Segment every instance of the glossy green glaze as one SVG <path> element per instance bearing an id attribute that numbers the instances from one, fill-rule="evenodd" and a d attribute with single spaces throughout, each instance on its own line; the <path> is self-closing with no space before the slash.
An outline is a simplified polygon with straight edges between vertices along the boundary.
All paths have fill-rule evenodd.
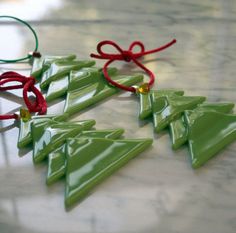
<path id="1" fill-rule="evenodd" d="M 173 121 L 169 124 L 170 134 L 171 139 L 172 143 L 172 149 L 176 150 L 181 147 L 181 146 L 187 142 L 187 131 L 185 123 L 184 118 L 182 115 L 180 118 Z"/>
<path id="2" fill-rule="evenodd" d="M 173 149 L 177 149 L 181 146 L 187 142 L 188 136 L 187 138 L 188 135 L 185 122 L 184 121 L 184 117 L 182 117 L 170 123 L 170 134 L 172 143 L 172 147 Z M 196 110 L 209 111 L 216 111 L 224 113 L 228 113 L 231 112 L 234 106 L 234 104 L 232 103 L 203 103 L 196 108 Z"/>
<path id="3" fill-rule="evenodd" d="M 68 88 L 69 82 L 69 75 L 65 75 L 65 76 L 60 78 L 60 79 L 53 81 L 49 84 L 49 87 L 47 91 L 46 97 L 45 97 L 47 102 L 53 101 L 54 100 L 60 97 L 61 97 L 66 94 Z"/>
<path id="4" fill-rule="evenodd" d="M 118 128 L 120 129 L 115 129 L 99 130 L 86 130 L 82 132 L 82 133 L 75 137 L 80 137 L 97 138 L 103 138 L 112 139 L 116 139 L 120 138 L 123 134 L 124 133 L 124 129 Z"/>
<path id="5" fill-rule="evenodd" d="M 47 102 L 49 102 L 64 95 L 66 95 L 68 89 L 68 85 L 70 85 L 70 90 L 76 89 L 83 88 L 90 85 L 98 80 L 98 79 L 102 74 L 102 68 L 92 67 L 87 67 L 77 71 L 71 71 L 69 75 L 61 78 L 50 83 L 49 86 L 46 97 Z M 117 72 L 117 68 L 108 68 L 108 73 L 109 75 L 113 75 Z"/>
<path id="6" fill-rule="evenodd" d="M 63 177 L 64 177 L 66 168 L 66 164 L 65 145 L 67 144 L 64 144 L 58 148 L 50 153 L 48 155 L 48 169 L 46 181 L 47 185 L 50 185 L 54 183 Z"/>
<path id="7" fill-rule="evenodd" d="M 33 159 L 35 163 L 36 163 L 40 162 L 46 158 L 49 153 L 61 146 L 62 146 L 67 138 L 76 136 L 78 134 L 84 130 L 89 129 L 95 124 L 95 120 L 87 120 L 83 121 L 73 122 L 62 123 L 51 120 L 45 124 L 38 124 L 40 123 L 35 124 L 33 123 L 31 128 L 32 132 L 33 144 Z"/>
<path id="8" fill-rule="evenodd" d="M 146 119 L 146 118 L 151 116 L 152 114 L 152 104 L 150 95 L 153 93 L 155 93 L 155 96 L 160 96 L 158 97 L 167 96 L 173 95 L 173 94 L 182 96 L 184 93 L 185 92 L 181 90 L 163 89 L 161 90 L 152 90 L 147 94 L 139 94 L 140 101 L 139 110 L 139 118 L 142 119 Z"/>
<path id="9" fill-rule="evenodd" d="M 48 170 L 46 183 L 49 185 L 55 182 L 61 178 L 65 175 L 66 164 L 65 145 L 65 144 L 52 152 L 48 155 Z M 122 129 L 117 129 L 113 130 L 98 130 L 84 131 L 78 135 L 76 135 L 76 138 L 86 137 L 89 138 L 105 138 L 116 139 L 120 137 L 123 134 L 124 130 Z"/>
<path id="10" fill-rule="evenodd" d="M 192 168 L 198 168 L 204 164 L 226 146 L 235 140 L 236 140 L 236 115 L 228 114 L 212 111 L 207 111 L 195 110 L 193 111 L 185 111 L 185 120 L 188 128 L 188 132 L 189 149 L 190 149 Z"/>
<path id="11" fill-rule="evenodd" d="M 40 79 L 43 69 L 43 63 L 44 59 L 42 57 L 40 58 L 34 58 L 33 61 L 31 72 L 31 76 L 37 79 Z"/>
<path id="12" fill-rule="evenodd" d="M 35 116 L 31 116 L 33 117 L 28 121 L 24 122 L 21 118 L 20 123 L 20 128 L 18 138 L 18 142 L 17 144 L 18 148 L 23 148 L 28 145 L 32 142 L 31 131 L 31 123 L 34 122 L 34 123 L 38 122 L 47 121 L 53 119 L 55 119 L 59 121 L 64 120 L 65 120 L 65 118 L 59 115 L 39 115 Z M 66 116 L 65 114 L 64 116 Z"/>
<path id="13" fill-rule="evenodd" d="M 179 118 L 184 111 L 184 110 L 193 109 L 199 104 L 205 101 L 206 98 L 201 96 L 181 96 L 175 95 L 165 96 L 159 97 L 156 93 L 152 93 L 151 96 L 152 106 L 153 116 L 153 120 L 154 128 L 156 132 L 159 132 L 165 128 L 174 120 Z"/>
<path id="14" fill-rule="evenodd" d="M 70 77 L 69 90 L 71 91 L 76 89 L 77 90 L 81 89 L 79 88 L 84 88 L 99 81 L 99 79 L 103 78 L 103 75 L 102 68 L 94 67 L 90 67 L 92 68 L 84 68 L 78 71 L 72 71 Z M 107 69 L 108 73 L 110 76 L 114 76 L 117 72 L 118 70 L 115 68 L 111 67 Z"/>
<path id="15" fill-rule="evenodd" d="M 136 156 L 143 151 L 152 144 L 152 139 L 114 140 L 109 139 L 93 138 L 88 139 L 88 138 L 78 139 L 72 139 L 67 141 L 66 151 L 67 157 L 66 180 L 65 203 L 66 207 L 69 207 L 84 198 L 93 188 L 96 185 L 110 175 L 119 168 L 125 164 L 131 159 Z"/>
<path id="16" fill-rule="evenodd" d="M 91 105 L 92 105 L 118 92 L 120 90 L 119 89 L 108 84 L 106 80 L 104 79 L 102 75 L 101 75 L 97 82 L 94 83 L 79 89 L 68 90 L 64 111 L 65 112 L 71 115 L 80 111 Z M 142 81 L 144 76 L 140 75 L 136 75 L 134 76 L 117 76 L 113 77 L 113 79 L 124 85 L 131 86 Z"/>
<path id="17" fill-rule="evenodd" d="M 38 58 L 34 58 L 31 72 L 31 76 L 35 77 L 36 79 L 40 79 L 41 77 L 43 72 L 47 70 L 50 66 L 52 62 L 57 61 L 71 61 L 75 59 L 76 57 L 76 55 L 69 55 L 67 56 L 45 56 Z"/>
<path id="18" fill-rule="evenodd" d="M 48 87 L 49 84 L 53 81 L 66 76 L 70 74 L 70 71 L 74 70 L 78 70 L 84 67 L 89 67 L 94 65 L 95 63 L 95 61 L 89 60 L 75 60 L 71 61 L 55 61 L 51 63 L 50 68 L 45 71 L 42 76 L 42 79 L 40 84 L 40 88 L 44 89 Z"/>

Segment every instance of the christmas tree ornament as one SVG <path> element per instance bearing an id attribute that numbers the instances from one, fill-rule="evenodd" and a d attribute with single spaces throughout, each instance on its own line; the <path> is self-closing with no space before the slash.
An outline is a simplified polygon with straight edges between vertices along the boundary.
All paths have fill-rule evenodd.
<path id="1" fill-rule="evenodd" d="M 170 133 L 172 144 L 172 148 L 176 150 L 177 149 L 181 146 L 187 142 L 188 138 L 188 133 L 185 121 L 184 120 L 184 116 L 183 116 L 178 119 L 171 122 L 169 126 L 170 126 Z M 196 109 L 193 110 L 210 111 L 215 111 L 225 113 L 230 113 L 234 107 L 234 104 L 232 103 L 202 103 L 204 104 L 200 104 Z"/>
<path id="2" fill-rule="evenodd" d="M 123 133 L 124 129 L 106 130 L 90 130 L 95 124 L 95 120 L 87 120 L 72 122 L 68 122 L 68 117 L 80 110 L 105 98 L 117 92 L 118 89 L 109 85 L 104 79 L 101 68 L 93 67 L 95 62 L 91 60 L 77 60 L 75 55 L 63 56 L 43 56 L 37 51 L 38 47 L 38 41 L 37 36 L 33 29 L 26 23 L 19 19 L 12 17 L 28 26 L 35 35 L 36 43 L 35 51 L 24 58 L 12 60 L 6 60 L 2 59 L 1 62 L 15 62 L 28 59 L 32 64 L 31 77 L 26 77 L 14 72 L 6 72 L 0 76 L 0 91 L 4 91 L 23 88 L 23 96 L 27 109 L 20 109 L 20 114 L 4 115 L 0 116 L 0 120 L 14 119 L 19 120 L 20 129 L 18 139 L 18 148 L 33 147 L 33 162 L 37 163 L 47 159 L 49 164 L 47 180 L 48 184 L 54 182 L 65 175 L 71 172 L 71 161 L 69 168 L 65 151 L 66 145 L 66 140 L 72 140 L 78 138 L 85 140 L 86 138 L 114 140 L 107 144 L 110 149 L 109 156 L 104 159 L 103 170 L 111 172 L 116 167 L 120 166 L 145 149 L 150 145 L 152 140 L 147 139 L 125 140 L 116 143 L 115 140 L 119 138 Z M 67 94 L 66 111 L 61 115 L 45 115 L 47 111 L 47 104 L 41 91 L 34 86 L 38 81 L 41 87 L 46 93 L 47 100 L 52 100 Z M 113 76 L 120 83 L 126 85 L 134 85 L 142 80 L 142 75 L 124 76 L 117 76 L 117 68 L 109 68 L 108 73 Z M 86 148 L 92 152 L 86 156 L 93 156 L 93 162 L 95 166 L 93 169 L 96 174 L 96 159 L 93 154 L 94 149 L 98 150 L 103 147 L 103 141 L 93 142 L 90 147 L 87 143 Z M 30 100 L 28 96 L 29 92 L 33 92 L 35 96 L 35 100 Z M 81 93 L 78 96 L 84 100 L 74 98 L 75 92 Z M 109 173 L 103 172 L 102 177 L 105 178 Z M 100 166 L 99 160 L 101 156 L 99 151 L 98 166 Z M 8 82 L 14 85 L 6 86 Z M 123 151 L 117 151 L 118 146 Z M 86 97 L 87 92 L 91 98 Z M 77 164 L 79 170 L 81 165 Z M 19 81 L 19 85 L 14 84 Z M 112 157 L 114 161 L 111 165 Z M 66 201 L 70 200 L 70 196 Z M 79 150 L 83 148 L 76 148 Z"/>
<path id="3" fill-rule="evenodd" d="M 89 85 L 82 86 L 82 87 L 77 89 L 76 87 L 75 90 L 73 85 L 69 85 L 64 110 L 65 113 L 71 115 L 77 113 L 86 108 L 110 96 L 119 92 L 119 89 L 108 84 L 103 78 L 103 74 L 101 72 L 99 78 L 92 81 L 94 82 Z M 143 76 L 138 74 L 138 75 L 127 76 L 121 75 L 115 75 L 113 80 L 117 80 L 120 84 L 122 84 L 130 86 L 142 81 L 143 80 Z"/>
<path id="4" fill-rule="evenodd" d="M 175 95 L 158 97 L 160 96 L 155 94 L 154 92 L 151 96 L 152 105 L 153 119 L 154 128 L 156 132 L 159 132 L 164 129 L 174 120 L 178 118 L 183 114 L 184 110 L 189 110 L 193 109 L 199 104 L 205 101 L 206 97 L 196 96 L 181 96 Z"/>
<path id="5" fill-rule="evenodd" d="M 73 55 L 63 56 L 53 56 L 47 55 L 39 57 L 35 57 L 32 59 L 32 63 L 31 76 L 37 79 L 41 79 L 42 75 L 43 71 L 44 72 L 51 66 L 52 62 L 56 62 L 56 61 L 60 62 L 68 61 L 72 61 L 76 59 L 76 55 L 75 55 L 71 54 Z"/>
<path id="6" fill-rule="evenodd" d="M 47 88 L 49 84 L 53 81 L 64 77 L 69 75 L 70 72 L 74 70 L 79 70 L 84 67 L 94 66 L 95 62 L 91 60 L 84 61 L 86 60 L 73 60 L 71 61 L 55 61 L 51 63 L 49 68 L 44 72 L 43 72 L 40 85 L 41 89 L 43 89 Z"/>
<path id="7" fill-rule="evenodd" d="M 89 129 L 94 125 L 95 125 L 95 121 L 93 120 L 87 120 L 75 122 L 67 122 L 66 124 L 63 122 L 57 122 L 53 120 L 51 120 L 46 122 L 41 122 L 33 123 L 32 126 L 33 149 L 33 159 L 35 163 L 41 162 L 43 160 L 47 157 L 49 153 L 61 146 L 65 142 L 66 138 L 75 136 L 84 130 L 88 130 Z"/>
<path id="8" fill-rule="evenodd" d="M 65 151 L 66 143 L 48 155 L 48 170 L 46 184 L 50 185 L 55 182 L 61 178 L 65 175 L 66 167 L 66 156 Z M 122 129 L 116 129 L 112 130 L 96 130 L 84 131 L 75 136 L 75 138 L 99 138 L 118 139 L 123 134 L 124 130 Z"/>
<path id="9" fill-rule="evenodd" d="M 184 116 L 187 127 L 188 133 L 188 140 L 191 158 L 191 163 L 193 168 L 198 168 L 204 164 L 226 146 L 236 140 L 236 115 L 223 113 L 214 111 L 204 110 L 196 110 L 190 111 L 186 111 Z"/>
<path id="10" fill-rule="evenodd" d="M 211 141 L 219 142 L 216 140 L 219 138 L 214 130 L 210 128 L 207 130 L 212 132 L 211 137 L 204 137 L 204 143 L 210 143 L 214 149 L 209 152 L 204 147 L 204 153 L 201 155 L 198 145 L 196 151 L 193 149 L 198 142 L 191 140 L 191 136 L 187 126 L 185 125 L 186 111 L 189 112 L 196 109 L 210 111 L 214 111 L 219 114 L 227 113 L 232 110 L 234 104 L 230 103 L 210 104 L 208 103 L 202 104 L 207 98 L 200 96 L 183 96 L 184 92 L 180 90 L 152 90 L 151 88 L 154 82 L 155 78 L 154 74 L 137 59 L 143 56 L 151 53 L 158 52 L 170 46 L 176 42 L 175 39 L 169 43 L 157 49 L 146 51 L 142 42 L 136 41 L 131 44 L 128 50 L 124 50 L 113 41 L 103 41 L 98 44 L 97 48 L 98 54 L 91 54 L 91 57 L 108 60 L 105 64 L 103 68 L 104 77 L 106 78 L 107 82 L 121 89 L 131 92 L 136 93 L 140 100 L 139 117 L 142 120 L 152 118 L 155 132 L 159 132 L 168 127 L 170 128 L 173 146 L 174 150 L 187 141 L 189 142 L 192 159 L 194 156 L 196 162 L 192 162 L 192 167 L 196 168 L 202 165 L 210 158 L 214 156 L 220 146 L 216 143 L 211 143 Z M 107 70 L 108 66 L 116 60 L 122 60 L 128 62 L 133 61 L 138 66 L 146 72 L 150 79 L 148 83 L 143 83 L 138 86 L 133 86 L 129 87 L 118 83 L 108 74 Z M 232 133 L 229 138 L 227 131 L 224 131 L 217 128 L 223 142 L 227 142 L 231 141 L 236 139 Z M 103 51 L 104 45 L 109 45 L 115 48 L 119 53 L 110 54 Z M 139 47 L 140 51 L 137 53 L 133 52 L 135 47 Z M 202 121 L 207 120 L 207 114 Z M 231 123 L 232 128 L 236 126 Z"/>
<path id="11" fill-rule="evenodd" d="M 124 129 L 111 129 L 97 130 L 92 128 L 95 124 L 95 120 L 85 120 L 72 122 L 68 121 L 69 117 L 115 94 L 121 89 L 135 94 L 139 100 L 139 120 L 152 119 L 155 133 L 157 133 L 169 127 L 173 150 L 188 142 L 192 167 L 197 168 L 203 165 L 225 147 L 236 139 L 236 116 L 231 113 L 234 103 L 202 103 L 207 99 L 202 96 L 184 96 L 184 91 L 171 89 L 156 90 L 152 89 L 155 79 L 155 74 L 140 62 L 139 57 L 161 51 L 176 43 L 176 39 L 159 48 L 147 51 L 142 42 L 136 41 L 131 44 L 128 50 L 124 50 L 113 41 L 103 41 L 98 44 L 97 49 L 98 54 L 90 54 L 94 58 L 107 60 L 103 68 L 95 67 L 95 60 L 78 60 L 76 55 L 60 56 L 41 55 L 38 51 L 38 38 L 33 28 L 23 20 L 10 16 L 0 16 L 0 18 L 6 18 L 16 20 L 29 28 L 35 37 L 35 49 L 25 57 L 10 60 L 0 59 L 0 62 L 14 62 L 29 60 L 32 65 L 30 78 L 13 72 L 6 72 L 0 75 L 0 91 L 6 91 L 16 89 L 23 89 L 23 98 L 27 109 L 20 109 L 20 113 L 0 115 L 0 120 L 14 119 L 19 121 L 18 148 L 33 147 L 33 162 L 38 163 L 48 159 L 48 170 L 46 182 L 50 185 L 64 176 L 66 180 L 65 197 L 65 206 L 69 207 L 80 201 L 99 183 L 126 163 L 149 147 L 152 143 L 152 139 L 119 139 L 123 133 Z M 149 81 L 145 83 L 143 74 L 120 75 L 117 68 L 109 67 L 116 60 L 128 62 L 132 61 L 149 76 Z M 47 102 L 66 96 L 63 113 L 59 115 L 47 115 Z M 103 47 L 107 45 L 113 46 L 119 53 L 110 54 L 103 51 Z M 32 101 L 27 95 L 32 92 L 35 97 Z M 134 48 L 139 48 L 140 52 L 134 52 Z M 41 91 L 35 86 L 40 85 Z M 13 84 L 7 87 L 8 83 Z"/>
<path id="12" fill-rule="evenodd" d="M 67 166 L 66 171 L 66 182 L 65 201 L 65 205 L 67 208 L 86 197 L 91 190 L 98 184 L 126 163 L 149 147 L 152 143 L 152 139 L 133 139 L 115 140 L 103 138 L 75 138 L 67 140 L 66 151 Z"/>
<path id="13" fill-rule="evenodd" d="M 75 89 L 79 89 L 86 86 L 90 86 L 95 80 L 97 80 L 102 77 L 102 69 L 97 67 L 91 67 L 87 68 L 83 68 L 78 71 L 71 71 L 69 75 L 59 79 L 51 82 L 47 91 L 46 98 L 47 102 L 49 102 L 63 96 L 67 94 L 69 83 L 71 88 L 72 86 L 74 90 Z M 110 76 L 111 75 L 115 75 L 117 72 L 117 68 L 109 68 L 108 72 Z"/>
<path id="14" fill-rule="evenodd" d="M 183 96 L 185 91 L 179 90 L 163 89 L 165 90 L 151 90 L 147 93 L 143 94 L 139 91 L 138 90 L 138 95 L 140 100 L 139 117 L 142 121 L 143 120 L 151 116 L 152 114 L 152 106 L 151 95 L 153 95 L 157 98 L 158 97 L 168 96 L 167 97 L 174 94 L 176 95 Z"/>
<path id="15" fill-rule="evenodd" d="M 19 149 L 23 148 L 30 144 L 32 142 L 31 129 L 31 124 L 34 123 L 39 122 L 48 121 L 52 119 L 56 121 L 63 121 L 67 118 L 65 113 L 62 115 L 39 115 L 31 116 L 30 119 L 26 120 L 20 118 L 20 127 L 19 132 L 18 141 L 17 145 Z"/>
<path id="16" fill-rule="evenodd" d="M 177 40 L 172 40 L 171 42 L 159 48 L 148 51 L 145 51 L 145 48 L 142 42 L 136 41 L 130 45 L 128 50 L 124 50 L 113 41 L 103 41 L 98 44 L 97 48 L 98 54 L 91 54 L 91 57 L 108 60 L 105 64 L 103 68 L 104 77 L 106 78 L 107 82 L 118 88 L 134 93 L 136 93 L 140 100 L 139 118 L 144 119 L 152 115 L 153 119 L 154 127 L 155 131 L 158 132 L 167 127 L 169 123 L 177 118 L 187 109 L 192 109 L 205 100 L 205 97 L 192 96 L 183 96 L 184 92 L 180 90 L 151 90 L 152 85 L 154 84 L 155 78 L 154 74 L 137 59 L 145 55 L 158 52 L 165 49 L 174 44 Z M 143 83 L 139 86 L 126 86 L 125 84 L 119 83 L 109 75 L 108 70 L 108 66 L 116 60 L 123 60 L 127 62 L 133 61 L 135 64 L 147 73 L 150 79 L 148 83 Z M 111 54 L 103 52 L 103 47 L 107 45 L 113 46 L 118 52 L 118 54 Z M 141 52 L 135 53 L 133 51 L 135 47 L 139 47 L 140 51 Z"/>

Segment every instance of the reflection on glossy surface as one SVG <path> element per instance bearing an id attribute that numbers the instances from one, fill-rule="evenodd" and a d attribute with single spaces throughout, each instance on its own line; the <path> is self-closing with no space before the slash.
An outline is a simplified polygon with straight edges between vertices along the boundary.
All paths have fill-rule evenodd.
<path id="1" fill-rule="evenodd" d="M 102 68 L 95 67 L 92 67 L 88 68 L 84 68 L 79 71 L 72 71 L 70 76 L 70 80 L 69 89 L 71 91 L 76 89 L 78 90 L 81 88 L 83 88 L 97 82 L 103 77 Z M 113 76 L 119 71 L 115 68 L 108 68 L 108 74 L 112 76 Z"/>
<path id="2" fill-rule="evenodd" d="M 172 143 L 172 148 L 174 149 L 178 149 L 179 147 L 187 142 L 188 136 L 186 125 L 184 119 L 184 117 L 181 117 L 181 118 L 171 122 L 170 125 L 170 132 Z M 224 113 L 228 113 L 231 112 L 234 106 L 234 104 L 232 103 L 204 103 L 200 105 L 194 110 L 209 111 L 215 111 Z"/>
<path id="3" fill-rule="evenodd" d="M 34 123 L 41 122 L 45 122 L 49 121 L 54 118 L 57 117 L 58 120 L 60 120 L 60 118 L 58 118 L 58 115 L 39 115 L 37 116 L 32 116 L 32 119 L 26 122 L 25 122 L 22 120 L 20 120 L 20 126 L 19 131 L 18 142 L 17 144 L 18 148 L 22 148 L 28 145 L 32 142 L 31 131 L 31 125 L 34 121 Z"/>
<path id="4" fill-rule="evenodd" d="M 44 124 L 33 123 L 32 126 L 33 148 L 33 158 L 35 163 L 41 162 L 43 160 L 48 156 L 48 154 L 62 145 L 63 145 L 67 138 L 76 136 L 79 133 L 83 130 L 88 129 L 89 129 L 95 124 L 95 120 L 90 120 L 74 122 L 60 123 L 52 120 Z"/>
<path id="5" fill-rule="evenodd" d="M 77 89 L 83 88 L 92 84 L 98 82 L 98 80 L 101 76 L 101 68 L 93 67 L 89 68 L 84 68 L 79 71 L 72 71 L 70 76 L 70 80 L 69 89 L 71 91 Z"/>
<path id="6" fill-rule="evenodd" d="M 50 185 L 57 181 L 64 176 L 65 172 L 66 165 L 65 150 L 65 144 L 64 144 L 58 148 L 50 153 L 48 155 L 48 168 L 47 177 L 46 181 L 47 185 Z"/>
<path id="7" fill-rule="evenodd" d="M 94 65 L 95 63 L 95 61 L 89 60 L 75 60 L 69 61 L 65 60 L 67 61 L 56 61 L 52 62 L 49 68 L 44 72 L 43 72 L 41 81 L 40 86 L 43 90 L 44 89 L 53 81 L 59 79 L 68 75 L 73 70 L 78 70 L 84 67 L 89 67 Z"/>
<path id="8" fill-rule="evenodd" d="M 60 56 L 59 56 L 46 55 L 39 58 L 34 58 L 33 61 L 31 72 L 31 76 L 35 77 L 37 79 L 41 79 L 43 72 L 44 72 L 50 67 L 53 62 L 58 61 L 63 61 L 61 62 L 67 61 L 71 61 L 75 59 L 76 57 L 76 55 Z"/>
<path id="9" fill-rule="evenodd" d="M 160 90 L 152 90 L 147 94 L 139 94 L 140 101 L 139 110 L 139 117 L 140 119 L 144 119 L 151 116 L 152 114 L 152 104 L 150 95 L 152 95 L 152 93 L 155 93 L 155 98 L 159 98 L 159 97 L 172 95 L 174 94 L 182 96 L 185 93 L 181 90 L 174 90 L 162 89 Z"/>
<path id="10" fill-rule="evenodd" d="M 236 115 L 231 115 L 218 112 L 210 111 L 205 111 L 197 110 L 192 112 L 188 110 L 185 114 L 185 116 L 189 133 L 188 137 L 191 156 L 191 162 L 193 168 L 197 168 L 201 166 L 218 153 L 222 149 L 236 139 Z M 205 130 L 208 128 L 210 130 Z"/>
<path id="11" fill-rule="evenodd" d="M 47 180 L 47 184 L 49 185 L 57 181 L 62 177 L 65 175 L 66 167 L 66 166 L 65 143 L 64 145 L 52 152 L 48 155 L 48 167 Z M 84 131 L 75 136 L 77 138 L 85 137 L 86 138 L 105 138 L 116 139 L 120 137 L 123 134 L 124 130 L 122 129 L 117 129 L 115 130 L 98 130 Z"/>
<path id="12" fill-rule="evenodd" d="M 64 110 L 66 113 L 73 114 L 78 112 L 84 109 L 89 106 L 94 104 L 118 92 L 120 90 L 119 89 L 112 86 L 107 83 L 101 75 L 98 81 L 94 83 L 84 87 L 77 90 L 68 91 Z M 124 85 L 131 86 L 142 81 L 144 76 L 140 75 L 135 75 L 137 76 L 115 76 L 114 79 L 119 82 L 119 83 Z"/>
<path id="13" fill-rule="evenodd" d="M 66 94 L 68 88 L 69 80 L 69 75 L 65 75 L 65 76 L 60 78 L 60 79 L 53 81 L 49 84 L 49 87 L 47 91 L 46 97 L 45 97 L 47 102 L 49 102 L 58 98 L 61 97 Z"/>
<path id="14" fill-rule="evenodd" d="M 73 139 L 68 141 L 66 150 L 67 156 L 66 184 L 65 203 L 66 207 L 69 207 L 86 196 L 91 189 L 120 167 L 126 163 L 132 158 L 136 156 L 143 151 L 152 144 L 152 139 L 124 140 L 115 140 L 117 141 L 106 139 L 97 138 L 85 139 L 80 139 Z"/>
<path id="15" fill-rule="evenodd" d="M 76 88 L 77 92 L 80 88 L 82 89 L 93 84 L 97 82 L 100 77 L 102 76 L 102 72 L 101 68 L 94 67 L 91 67 L 87 68 L 83 68 L 78 71 L 76 71 L 72 70 L 68 76 L 62 77 L 56 80 L 51 82 L 47 91 L 46 100 L 50 102 L 51 101 L 59 97 L 65 96 L 67 94 L 68 88 L 71 90 L 75 90 Z M 114 75 L 117 71 L 117 69 L 115 68 L 109 68 L 108 70 L 108 74 L 110 75 Z"/>
<path id="16" fill-rule="evenodd" d="M 159 132 L 165 128 L 170 124 L 170 122 L 180 117 L 180 116 L 184 111 L 189 109 L 190 110 L 196 108 L 197 105 L 205 101 L 206 97 L 196 96 L 183 96 L 173 95 L 162 97 L 157 96 L 154 92 L 151 96 L 151 98 L 153 109 L 153 120 L 154 128 L 156 132 Z"/>

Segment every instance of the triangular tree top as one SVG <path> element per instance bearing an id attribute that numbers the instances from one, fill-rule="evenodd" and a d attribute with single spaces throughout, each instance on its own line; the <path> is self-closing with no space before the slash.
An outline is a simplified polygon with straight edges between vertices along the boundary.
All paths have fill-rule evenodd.
<path id="1" fill-rule="evenodd" d="M 152 112 L 152 106 L 151 97 L 150 97 L 152 93 L 155 93 L 156 98 L 157 97 L 168 96 L 173 95 L 173 94 L 182 96 L 184 93 L 184 91 L 180 90 L 166 89 L 162 89 L 160 90 L 151 90 L 149 93 L 145 94 L 139 94 L 140 101 L 139 116 L 140 119 L 144 119 L 150 116 L 151 116 Z"/>
<path id="2" fill-rule="evenodd" d="M 22 148 L 26 146 L 32 142 L 31 131 L 31 124 L 34 123 L 48 121 L 52 120 L 59 121 L 64 121 L 69 116 L 66 114 L 62 114 L 64 115 L 37 115 L 33 116 L 27 121 L 20 119 L 20 127 L 18 139 L 18 145 L 17 143 L 18 148 Z"/>
<path id="3" fill-rule="evenodd" d="M 33 149 L 33 158 L 35 163 L 39 162 L 45 159 L 49 153 L 56 149 L 63 144 L 68 137 L 72 137 L 76 135 L 86 129 L 90 129 L 95 123 L 95 121 L 93 120 L 87 120 L 83 121 L 73 122 L 61 123 L 53 121 L 50 121 L 45 124 L 35 123 L 37 124 L 32 124 Z"/>

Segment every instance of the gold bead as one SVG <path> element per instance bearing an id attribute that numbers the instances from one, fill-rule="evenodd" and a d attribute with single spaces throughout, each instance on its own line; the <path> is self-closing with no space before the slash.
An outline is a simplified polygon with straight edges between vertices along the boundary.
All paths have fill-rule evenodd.
<path id="1" fill-rule="evenodd" d="M 26 109 L 20 109 L 20 116 L 23 121 L 26 122 L 31 119 L 31 115 L 29 111 Z"/>
<path id="2" fill-rule="evenodd" d="M 150 89 L 149 84 L 148 83 L 144 83 L 140 85 L 137 90 L 138 90 L 138 92 L 142 94 L 146 94 L 149 93 Z"/>

